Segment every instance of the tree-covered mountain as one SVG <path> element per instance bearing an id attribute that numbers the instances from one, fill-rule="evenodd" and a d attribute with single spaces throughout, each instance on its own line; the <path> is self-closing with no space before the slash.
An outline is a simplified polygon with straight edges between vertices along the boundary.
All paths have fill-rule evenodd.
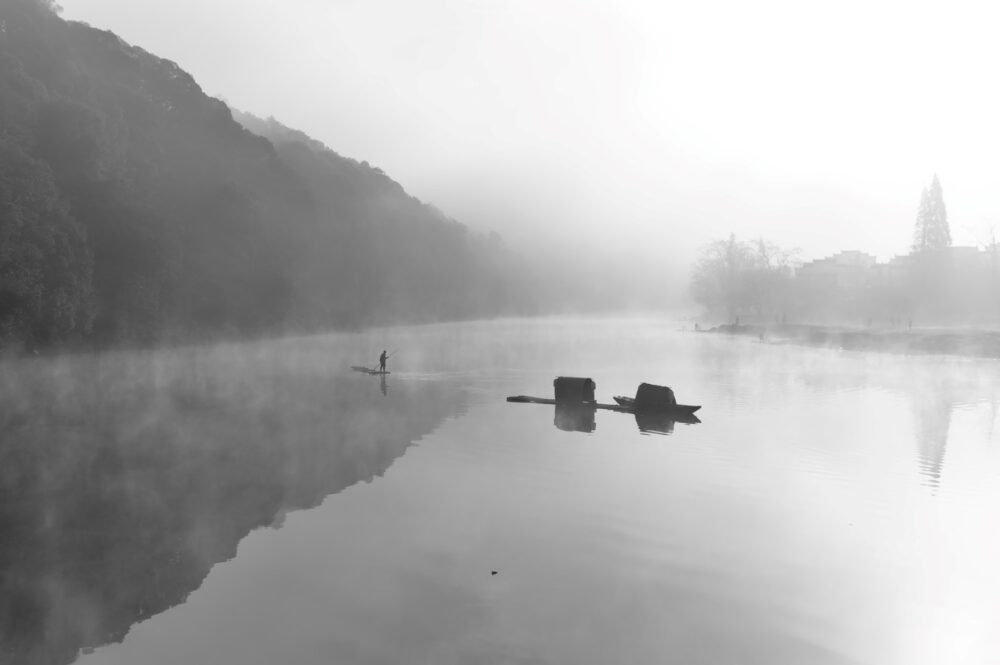
<path id="1" fill-rule="evenodd" d="M 377 323 L 471 317 L 525 310 L 525 270 L 495 236 L 479 235 L 414 198 L 381 170 L 340 156 L 300 132 L 244 115 L 237 121 L 226 104 L 205 94 L 191 76 L 174 63 L 127 44 L 112 33 L 60 18 L 49 0 L 0 0 L 0 345 L 141 342 L 357 326 Z"/>
<path id="2" fill-rule="evenodd" d="M 373 306 L 392 312 L 392 317 L 409 321 L 486 315 L 523 309 L 525 285 L 514 280 L 524 278 L 526 267 L 505 248 L 498 234 L 475 234 L 434 207 L 409 195 L 380 169 L 339 155 L 319 142 L 270 118 L 266 121 L 246 113 L 234 112 L 234 118 L 250 131 L 269 140 L 281 160 L 309 188 L 326 218 L 338 222 L 318 227 L 313 257 L 305 263 L 306 272 L 297 274 L 299 292 L 305 299 L 301 318 L 322 325 L 331 320 L 350 320 L 353 312 L 366 311 Z M 345 287 L 331 293 L 328 284 Z"/>

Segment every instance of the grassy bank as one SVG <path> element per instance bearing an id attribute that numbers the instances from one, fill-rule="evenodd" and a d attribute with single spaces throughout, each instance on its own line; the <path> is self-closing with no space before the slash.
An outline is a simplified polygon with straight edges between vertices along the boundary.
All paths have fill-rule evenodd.
<path id="1" fill-rule="evenodd" d="M 805 344 L 843 349 L 897 353 L 915 353 L 948 354 L 981 357 L 1000 358 L 1000 331 L 976 329 L 930 328 L 889 328 L 885 329 L 844 327 L 798 324 L 752 325 L 725 324 L 704 331 L 706 332 L 750 336 L 768 343 L 784 343 Z"/>

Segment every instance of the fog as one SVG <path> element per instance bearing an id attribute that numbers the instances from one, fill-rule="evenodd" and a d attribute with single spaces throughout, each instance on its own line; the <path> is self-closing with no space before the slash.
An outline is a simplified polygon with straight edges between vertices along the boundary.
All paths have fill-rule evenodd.
<path id="1" fill-rule="evenodd" d="M 122 0 L 65 0 L 63 16 L 112 30 L 128 41 L 178 62 L 207 90 L 241 109 L 299 128 L 343 154 L 378 165 L 412 193 L 472 227 L 497 230 L 516 247 L 596 248 L 683 280 L 695 250 L 731 232 L 799 248 L 807 261 L 844 249 L 862 249 L 884 259 L 907 251 L 921 188 L 938 172 L 946 189 L 955 245 L 976 245 L 1000 219 L 1000 204 L 991 193 L 998 174 L 1000 93 L 989 82 L 1000 48 L 989 32 L 993 10 L 978 3 L 845 2 L 826 8 L 784 1 L 684 3 L 591 0 L 584 2 L 337 1 L 229 2 L 210 0 L 138 3 Z"/>
<path id="2" fill-rule="evenodd" d="M 992 529 L 999 506 L 1000 245 L 996 241 L 1000 99 L 989 66 L 999 59 L 990 14 L 972 4 L 839 3 L 826 8 L 772 0 L 757 2 L 288 0 L 284 2 L 65 0 L 61 21 L 51 0 L 0 0 L 0 632 L 0 662 L 90 665 L 184 663 L 567 663 L 649 662 L 794 664 L 1000 662 L 1000 542 Z M 596 389 L 565 404 L 557 376 Z M 645 403 L 646 384 L 663 400 Z"/>

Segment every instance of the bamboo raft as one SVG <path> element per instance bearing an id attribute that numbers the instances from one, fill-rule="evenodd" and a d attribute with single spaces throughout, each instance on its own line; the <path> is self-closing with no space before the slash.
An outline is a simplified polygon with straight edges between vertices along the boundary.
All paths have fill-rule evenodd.
<path id="1" fill-rule="evenodd" d="M 377 369 L 369 368 L 361 366 L 352 366 L 351 369 L 357 372 L 364 373 L 371 375 L 387 375 L 392 373 L 389 370 L 383 371 Z"/>

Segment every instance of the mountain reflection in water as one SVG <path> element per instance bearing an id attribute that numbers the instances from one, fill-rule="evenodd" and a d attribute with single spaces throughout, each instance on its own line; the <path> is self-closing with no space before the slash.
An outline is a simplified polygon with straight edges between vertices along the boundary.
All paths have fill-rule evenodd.
<path id="1" fill-rule="evenodd" d="M 112 354 L 53 360 L 26 360 L 7 364 L 0 392 L 0 661 L 25 665 L 71 663 L 82 650 L 121 640 L 135 623 L 185 601 L 216 563 L 234 557 L 239 540 L 258 527 L 280 524 L 286 512 L 318 505 L 327 495 L 381 475 L 414 442 L 463 409 L 463 394 L 453 385 L 391 379 L 392 386 L 342 371 L 341 359 L 314 352 L 289 356 L 278 351 L 233 346 L 146 354 Z"/>

